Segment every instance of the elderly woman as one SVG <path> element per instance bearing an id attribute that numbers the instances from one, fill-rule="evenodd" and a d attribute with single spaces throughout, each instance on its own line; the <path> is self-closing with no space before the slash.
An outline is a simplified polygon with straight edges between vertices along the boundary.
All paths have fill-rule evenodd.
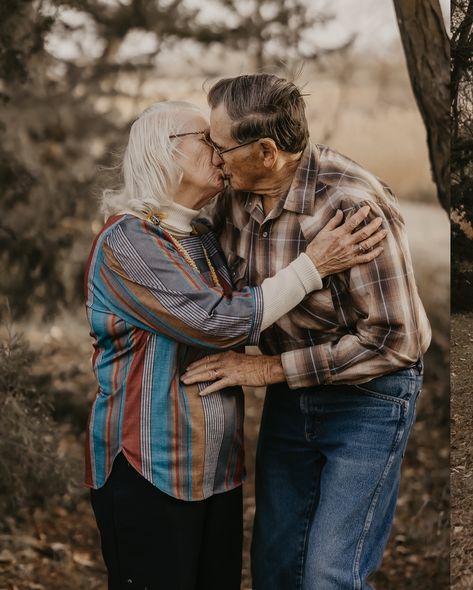
<path id="1" fill-rule="evenodd" d="M 352 233 L 368 214 L 368 208 L 340 226 L 343 215 L 339 212 L 295 261 L 258 287 L 233 292 L 231 275 L 213 233 L 206 226 L 195 221 L 202 206 L 224 188 L 222 172 L 212 164 L 212 148 L 207 144 L 208 120 L 199 109 L 188 103 L 166 102 L 152 105 L 133 124 L 123 162 L 124 186 L 120 192 L 105 191 L 102 208 L 108 220 L 94 241 L 86 271 L 86 305 L 94 343 L 93 366 L 99 387 L 90 414 L 86 438 L 86 480 L 101 537 L 103 554 L 109 575 L 109 590 L 129 588 L 175 590 L 237 590 L 240 586 L 242 527 L 241 484 L 244 478 L 243 433 L 243 397 L 240 387 L 229 388 L 204 397 L 199 395 L 199 386 L 185 386 L 179 379 L 189 364 L 212 351 L 227 350 L 258 342 L 260 332 L 300 302 L 308 292 L 322 287 L 321 277 L 373 259 L 382 250 L 377 244 L 382 238 L 377 220 Z M 209 380 L 218 370 L 209 371 Z"/>

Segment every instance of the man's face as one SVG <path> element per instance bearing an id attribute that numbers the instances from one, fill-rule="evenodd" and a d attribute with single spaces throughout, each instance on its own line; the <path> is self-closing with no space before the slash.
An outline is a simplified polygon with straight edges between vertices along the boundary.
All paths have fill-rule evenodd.
<path id="1" fill-rule="evenodd" d="M 256 188 L 260 179 L 264 176 L 267 171 L 263 165 L 261 157 L 259 144 L 257 142 L 242 146 L 236 149 L 223 154 L 221 156 L 214 152 L 212 163 L 217 166 L 221 167 L 228 182 L 234 190 L 243 191 L 250 191 Z M 231 137 L 231 130 L 232 122 L 223 104 L 222 104 L 211 110 L 210 119 L 210 138 L 219 150 L 224 150 L 238 146 L 237 142 Z"/>

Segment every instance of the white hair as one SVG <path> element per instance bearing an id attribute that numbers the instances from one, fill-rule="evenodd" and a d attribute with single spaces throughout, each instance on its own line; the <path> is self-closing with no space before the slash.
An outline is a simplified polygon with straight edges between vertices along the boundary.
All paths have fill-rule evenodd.
<path id="1" fill-rule="evenodd" d="M 146 213 L 159 210 L 162 205 L 171 203 L 182 176 L 182 171 L 175 161 L 175 157 L 179 152 L 179 142 L 169 137 L 180 132 L 185 121 L 182 116 L 183 113 L 193 112 L 203 115 L 201 109 L 191 103 L 180 101 L 165 101 L 155 103 L 149 107 L 136 119 L 131 128 L 121 167 L 124 185 L 118 190 L 104 190 L 101 201 L 101 209 L 106 217 L 127 211 Z"/>

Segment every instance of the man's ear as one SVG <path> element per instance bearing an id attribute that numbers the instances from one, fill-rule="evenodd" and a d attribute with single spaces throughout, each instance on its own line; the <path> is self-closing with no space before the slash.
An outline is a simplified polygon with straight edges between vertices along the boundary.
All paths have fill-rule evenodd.
<path id="1" fill-rule="evenodd" d="M 279 151 L 273 139 L 269 138 L 264 138 L 259 141 L 259 145 L 260 153 L 262 160 L 264 166 L 269 169 L 273 168 L 277 160 L 278 152 Z"/>

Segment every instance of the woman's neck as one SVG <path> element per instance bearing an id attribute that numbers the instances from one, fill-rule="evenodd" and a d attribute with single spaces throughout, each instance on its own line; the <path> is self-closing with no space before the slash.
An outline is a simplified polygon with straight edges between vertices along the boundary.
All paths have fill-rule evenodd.
<path id="1" fill-rule="evenodd" d="M 173 235 L 177 237 L 183 237 L 190 234 L 192 231 L 192 222 L 198 215 L 200 210 L 191 209 L 175 202 L 172 202 L 168 204 L 162 205 L 158 211 L 162 226 Z"/>

